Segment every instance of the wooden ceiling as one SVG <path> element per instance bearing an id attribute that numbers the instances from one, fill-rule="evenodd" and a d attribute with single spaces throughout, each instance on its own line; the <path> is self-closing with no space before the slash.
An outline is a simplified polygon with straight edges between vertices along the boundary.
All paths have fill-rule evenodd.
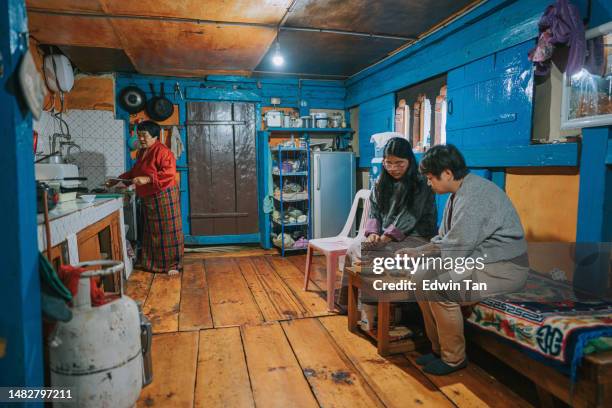
<path id="1" fill-rule="evenodd" d="M 248 75 L 271 72 L 320 77 L 346 78 L 389 54 L 477 1 L 471 0 L 331 0 L 42 0 L 27 0 L 30 34 L 38 43 L 56 45 L 69 57 L 78 68 L 85 72 L 134 71 L 145 74 L 196 77 L 212 74 Z M 270 59 L 277 33 L 286 64 L 280 69 L 271 64 Z"/>

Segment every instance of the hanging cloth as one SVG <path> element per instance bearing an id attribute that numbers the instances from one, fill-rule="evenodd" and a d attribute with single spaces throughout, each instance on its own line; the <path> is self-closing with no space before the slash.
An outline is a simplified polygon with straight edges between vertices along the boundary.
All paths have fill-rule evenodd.
<path id="1" fill-rule="evenodd" d="M 176 160 L 178 160 L 182 154 L 184 150 L 184 146 L 183 144 L 180 136 L 180 132 L 178 127 L 174 126 L 171 130 L 171 142 L 170 146 L 171 150 L 174 155 Z"/>
<path id="2" fill-rule="evenodd" d="M 570 76 L 580 71 L 584 65 L 586 52 L 586 45 L 584 24 L 581 18 L 578 8 L 567 0 L 557 0 L 555 4 L 547 7 L 539 22 L 539 36 L 537 46 L 529 52 L 529 59 L 535 64 L 535 73 L 538 75 L 546 75 L 550 72 L 551 66 L 551 58 L 556 45 L 568 45 L 569 51 L 567 66 L 565 72 Z"/>

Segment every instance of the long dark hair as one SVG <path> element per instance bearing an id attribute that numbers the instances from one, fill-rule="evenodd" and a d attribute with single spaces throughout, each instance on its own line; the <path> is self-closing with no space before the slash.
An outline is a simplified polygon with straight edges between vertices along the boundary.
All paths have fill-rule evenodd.
<path id="1" fill-rule="evenodd" d="M 409 160 L 409 167 L 401 179 L 397 180 L 390 175 L 383 165 L 381 174 L 376 184 L 375 192 L 376 196 L 376 202 L 383 213 L 388 210 L 393 193 L 395 183 L 401 183 L 402 188 L 398 191 L 397 199 L 401 207 L 407 206 L 411 207 L 413 203 L 415 193 L 418 188 L 418 169 L 412 147 L 409 141 L 403 138 L 396 137 L 389 140 L 385 146 L 383 156 L 385 159 L 389 156 L 395 156 L 400 158 Z"/>

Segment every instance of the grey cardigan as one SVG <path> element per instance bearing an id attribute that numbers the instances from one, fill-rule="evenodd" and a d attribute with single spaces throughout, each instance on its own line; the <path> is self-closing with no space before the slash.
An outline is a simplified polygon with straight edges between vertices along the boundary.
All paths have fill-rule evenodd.
<path id="1" fill-rule="evenodd" d="M 524 233 L 519 217 L 513 205 L 505 193 L 492 182 L 476 175 L 468 174 L 464 179 L 452 202 L 452 215 L 449 229 L 448 222 L 451 198 L 447 201 L 438 234 L 430 241 L 440 247 L 442 257 L 484 257 L 484 263 L 492 263 L 502 261 L 508 261 L 525 254 L 527 249 Z"/>

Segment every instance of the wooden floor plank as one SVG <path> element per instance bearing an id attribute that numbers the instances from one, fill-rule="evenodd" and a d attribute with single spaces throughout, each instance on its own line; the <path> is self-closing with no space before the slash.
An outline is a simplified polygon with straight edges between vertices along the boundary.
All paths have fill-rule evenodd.
<path id="1" fill-rule="evenodd" d="M 209 252 L 203 253 L 193 252 L 189 252 L 185 254 L 185 259 L 199 259 L 199 260 L 215 258 L 229 258 L 248 257 L 268 255 L 274 255 L 278 252 L 274 249 L 268 249 L 268 250 L 260 248 L 259 249 L 255 248 L 255 249 L 230 252 Z"/>
<path id="2" fill-rule="evenodd" d="M 378 355 L 376 348 L 367 339 L 347 331 L 347 320 L 345 316 L 332 316 L 318 318 L 347 356 L 375 391 L 386 407 L 426 406 L 439 407 L 452 407 L 453 405 L 443 394 L 403 357 L 384 358 Z"/>
<path id="3" fill-rule="evenodd" d="M 180 306 L 181 282 L 181 274 L 171 275 L 157 273 L 154 277 L 149 294 L 143 308 L 144 313 L 151 321 L 154 333 L 161 333 L 174 332 L 178 330 L 178 317 Z"/>
<path id="4" fill-rule="evenodd" d="M 311 284 L 316 285 L 309 288 L 316 291 L 318 290 L 326 292 L 327 288 L 326 273 L 326 258 L 316 253 L 312 256 L 312 261 L 310 277 Z M 302 272 L 302 275 L 305 274 L 306 255 L 297 255 L 286 258 Z M 337 283 L 340 282 L 340 273 L 338 270 Z"/>
<path id="5" fill-rule="evenodd" d="M 263 317 L 239 268 L 235 261 L 229 258 L 212 258 L 204 260 L 204 266 L 207 282 L 209 286 L 209 295 L 212 314 L 215 327 L 232 326 L 246 324 L 258 324 L 263 322 Z"/>
<path id="6" fill-rule="evenodd" d="M 145 303 L 147 297 L 153 280 L 154 274 L 147 272 L 138 270 L 134 270 L 130 275 L 128 279 L 126 284 L 125 291 L 126 295 L 138 302 Z"/>
<path id="7" fill-rule="evenodd" d="M 239 328 L 234 327 L 200 331 L 199 349 L 195 395 L 195 408 L 246 408 L 255 407 Z"/>
<path id="8" fill-rule="evenodd" d="M 500 407 L 530 407 L 531 405 L 474 364 L 469 364 L 467 368 L 445 376 L 435 376 L 424 373 L 429 379 L 434 384 L 458 407 L 487 407 L 491 406 Z M 416 366 L 414 361 L 421 353 L 416 352 L 407 353 L 407 357 Z"/>
<path id="9" fill-rule="evenodd" d="M 152 350 L 153 382 L 142 390 L 140 397 L 137 403 L 137 407 L 184 407 L 193 408 L 198 352 L 198 332 L 177 332 L 161 334 L 153 336 Z"/>
<path id="10" fill-rule="evenodd" d="M 241 258 L 236 260 L 249 287 L 264 316 L 266 321 L 273 321 L 284 320 L 303 317 L 308 315 L 308 311 L 294 295 L 291 289 L 289 289 L 283 281 L 262 256 L 252 258 Z"/>
<path id="11" fill-rule="evenodd" d="M 344 358 L 344 354 L 338 350 L 333 340 L 317 319 L 310 318 L 283 322 L 281 324 L 304 373 L 320 405 L 324 407 L 361 407 L 366 408 L 383 406 L 356 368 Z"/>
<path id="12" fill-rule="evenodd" d="M 312 408 L 319 407 L 315 399 L 287 340 L 281 328 L 278 323 L 255 326 L 245 326 L 241 327 L 249 372 L 256 406 L 270 408 L 282 408 L 289 407 L 296 408 L 305 407 Z"/>
<path id="13" fill-rule="evenodd" d="M 327 310 L 326 293 L 316 290 L 312 288 L 307 291 L 303 291 L 303 282 L 304 276 L 303 272 L 298 269 L 289 260 L 276 256 L 271 257 L 266 257 L 267 261 L 284 281 L 287 286 L 291 289 L 296 297 L 309 312 L 309 316 L 323 316 L 333 314 Z"/>
<path id="14" fill-rule="evenodd" d="M 208 288 L 205 275 L 203 262 L 201 260 L 194 262 L 186 262 L 183 271 L 181 287 L 181 295 L 179 319 L 179 331 L 185 331 L 212 328 L 213 324 L 209 301 Z"/>

